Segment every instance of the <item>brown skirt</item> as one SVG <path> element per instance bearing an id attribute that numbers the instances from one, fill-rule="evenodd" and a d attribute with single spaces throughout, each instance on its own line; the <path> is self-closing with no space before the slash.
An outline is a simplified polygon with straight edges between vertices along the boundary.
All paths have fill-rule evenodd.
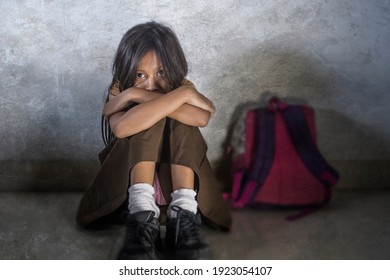
<path id="1" fill-rule="evenodd" d="M 85 226 L 115 211 L 126 201 L 129 184 L 129 172 L 134 165 L 142 161 L 155 161 L 158 166 L 158 175 L 164 198 L 168 203 L 171 199 L 172 185 L 171 181 L 170 164 L 176 164 L 186 166 L 192 169 L 195 174 L 195 189 L 198 193 L 197 197 L 200 213 L 206 223 L 222 230 L 228 230 L 231 225 L 231 218 L 229 208 L 223 199 L 222 194 L 208 160 L 206 156 L 207 145 L 198 128 L 186 125 L 169 118 L 164 118 L 149 129 L 127 138 L 113 140 L 99 155 L 101 167 L 95 178 L 86 190 L 80 203 L 77 215 L 77 220 L 80 225 Z"/>

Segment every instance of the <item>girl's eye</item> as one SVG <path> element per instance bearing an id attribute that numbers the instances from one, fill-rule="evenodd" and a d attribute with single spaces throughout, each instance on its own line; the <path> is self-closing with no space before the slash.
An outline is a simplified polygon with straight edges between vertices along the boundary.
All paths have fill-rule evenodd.
<path id="1" fill-rule="evenodd" d="M 157 76 L 165 76 L 165 71 L 161 69 L 161 71 L 160 69 L 157 73 Z"/>
<path id="2" fill-rule="evenodd" d="M 143 73 L 138 72 L 136 75 L 136 77 L 141 79 L 146 77 L 145 76 Z"/>

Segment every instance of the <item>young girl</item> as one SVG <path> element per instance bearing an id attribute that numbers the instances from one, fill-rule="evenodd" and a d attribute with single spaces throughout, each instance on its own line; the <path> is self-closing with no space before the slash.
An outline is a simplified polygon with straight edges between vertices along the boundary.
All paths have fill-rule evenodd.
<path id="1" fill-rule="evenodd" d="M 209 249 L 199 232 L 201 214 L 204 222 L 215 227 L 225 230 L 230 229 L 231 219 L 228 207 L 223 200 L 206 155 L 207 147 L 198 127 L 204 127 L 215 112 L 214 104 L 199 92 L 191 82 L 185 79 L 188 69 L 184 54 L 176 36 L 170 28 L 155 22 L 148 22 L 134 27 L 125 34 L 120 43 L 113 64 L 113 79 L 108 91 L 107 99 L 103 112 L 102 132 L 106 147 L 99 155 L 102 165 L 97 175 L 85 192 L 79 207 L 77 218 L 79 224 L 86 226 L 105 217 L 110 217 L 125 202 L 129 212 L 126 223 L 126 238 L 117 258 L 124 259 L 157 259 L 160 234 L 160 207 L 168 204 L 165 242 L 177 259 L 189 259 L 210 258 Z"/>

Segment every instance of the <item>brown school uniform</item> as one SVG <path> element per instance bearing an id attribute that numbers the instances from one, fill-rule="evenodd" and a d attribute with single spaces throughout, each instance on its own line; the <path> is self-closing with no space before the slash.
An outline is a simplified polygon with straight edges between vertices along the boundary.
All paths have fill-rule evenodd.
<path id="1" fill-rule="evenodd" d="M 134 165 L 141 161 L 152 161 L 157 162 L 159 179 L 163 196 L 168 203 L 171 199 L 172 186 L 170 174 L 170 164 L 176 164 L 186 166 L 192 169 L 195 174 L 195 189 L 198 193 L 197 198 L 199 209 L 204 221 L 214 227 L 227 231 L 231 225 L 231 218 L 229 208 L 223 197 L 206 155 L 207 145 L 198 128 L 186 125 L 169 118 L 164 118 L 148 129 L 127 138 L 113 140 L 99 155 L 101 166 L 95 178 L 86 190 L 80 203 L 77 215 L 78 224 L 85 226 L 111 213 L 120 207 L 126 201 L 129 184 L 129 172 Z"/>

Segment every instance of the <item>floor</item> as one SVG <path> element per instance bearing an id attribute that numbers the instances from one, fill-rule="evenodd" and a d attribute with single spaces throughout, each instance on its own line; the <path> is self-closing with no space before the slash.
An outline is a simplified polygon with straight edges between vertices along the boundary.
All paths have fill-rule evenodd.
<path id="1" fill-rule="evenodd" d="M 213 250 L 215 259 L 268 259 L 272 260 L 285 259 L 289 260 L 300 259 L 390 259 L 390 190 L 365 191 L 361 190 L 336 190 L 330 205 L 311 215 L 295 221 L 286 221 L 285 217 L 295 211 L 233 210 L 233 227 L 229 233 L 220 232 L 207 228 L 202 229 L 204 235 Z M 0 192 L 0 259 L 94 259 L 115 259 L 124 237 L 124 226 L 118 225 L 99 230 L 85 230 L 78 227 L 75 222 L 75 213 L 82 193 L 46 193 Z"/>

